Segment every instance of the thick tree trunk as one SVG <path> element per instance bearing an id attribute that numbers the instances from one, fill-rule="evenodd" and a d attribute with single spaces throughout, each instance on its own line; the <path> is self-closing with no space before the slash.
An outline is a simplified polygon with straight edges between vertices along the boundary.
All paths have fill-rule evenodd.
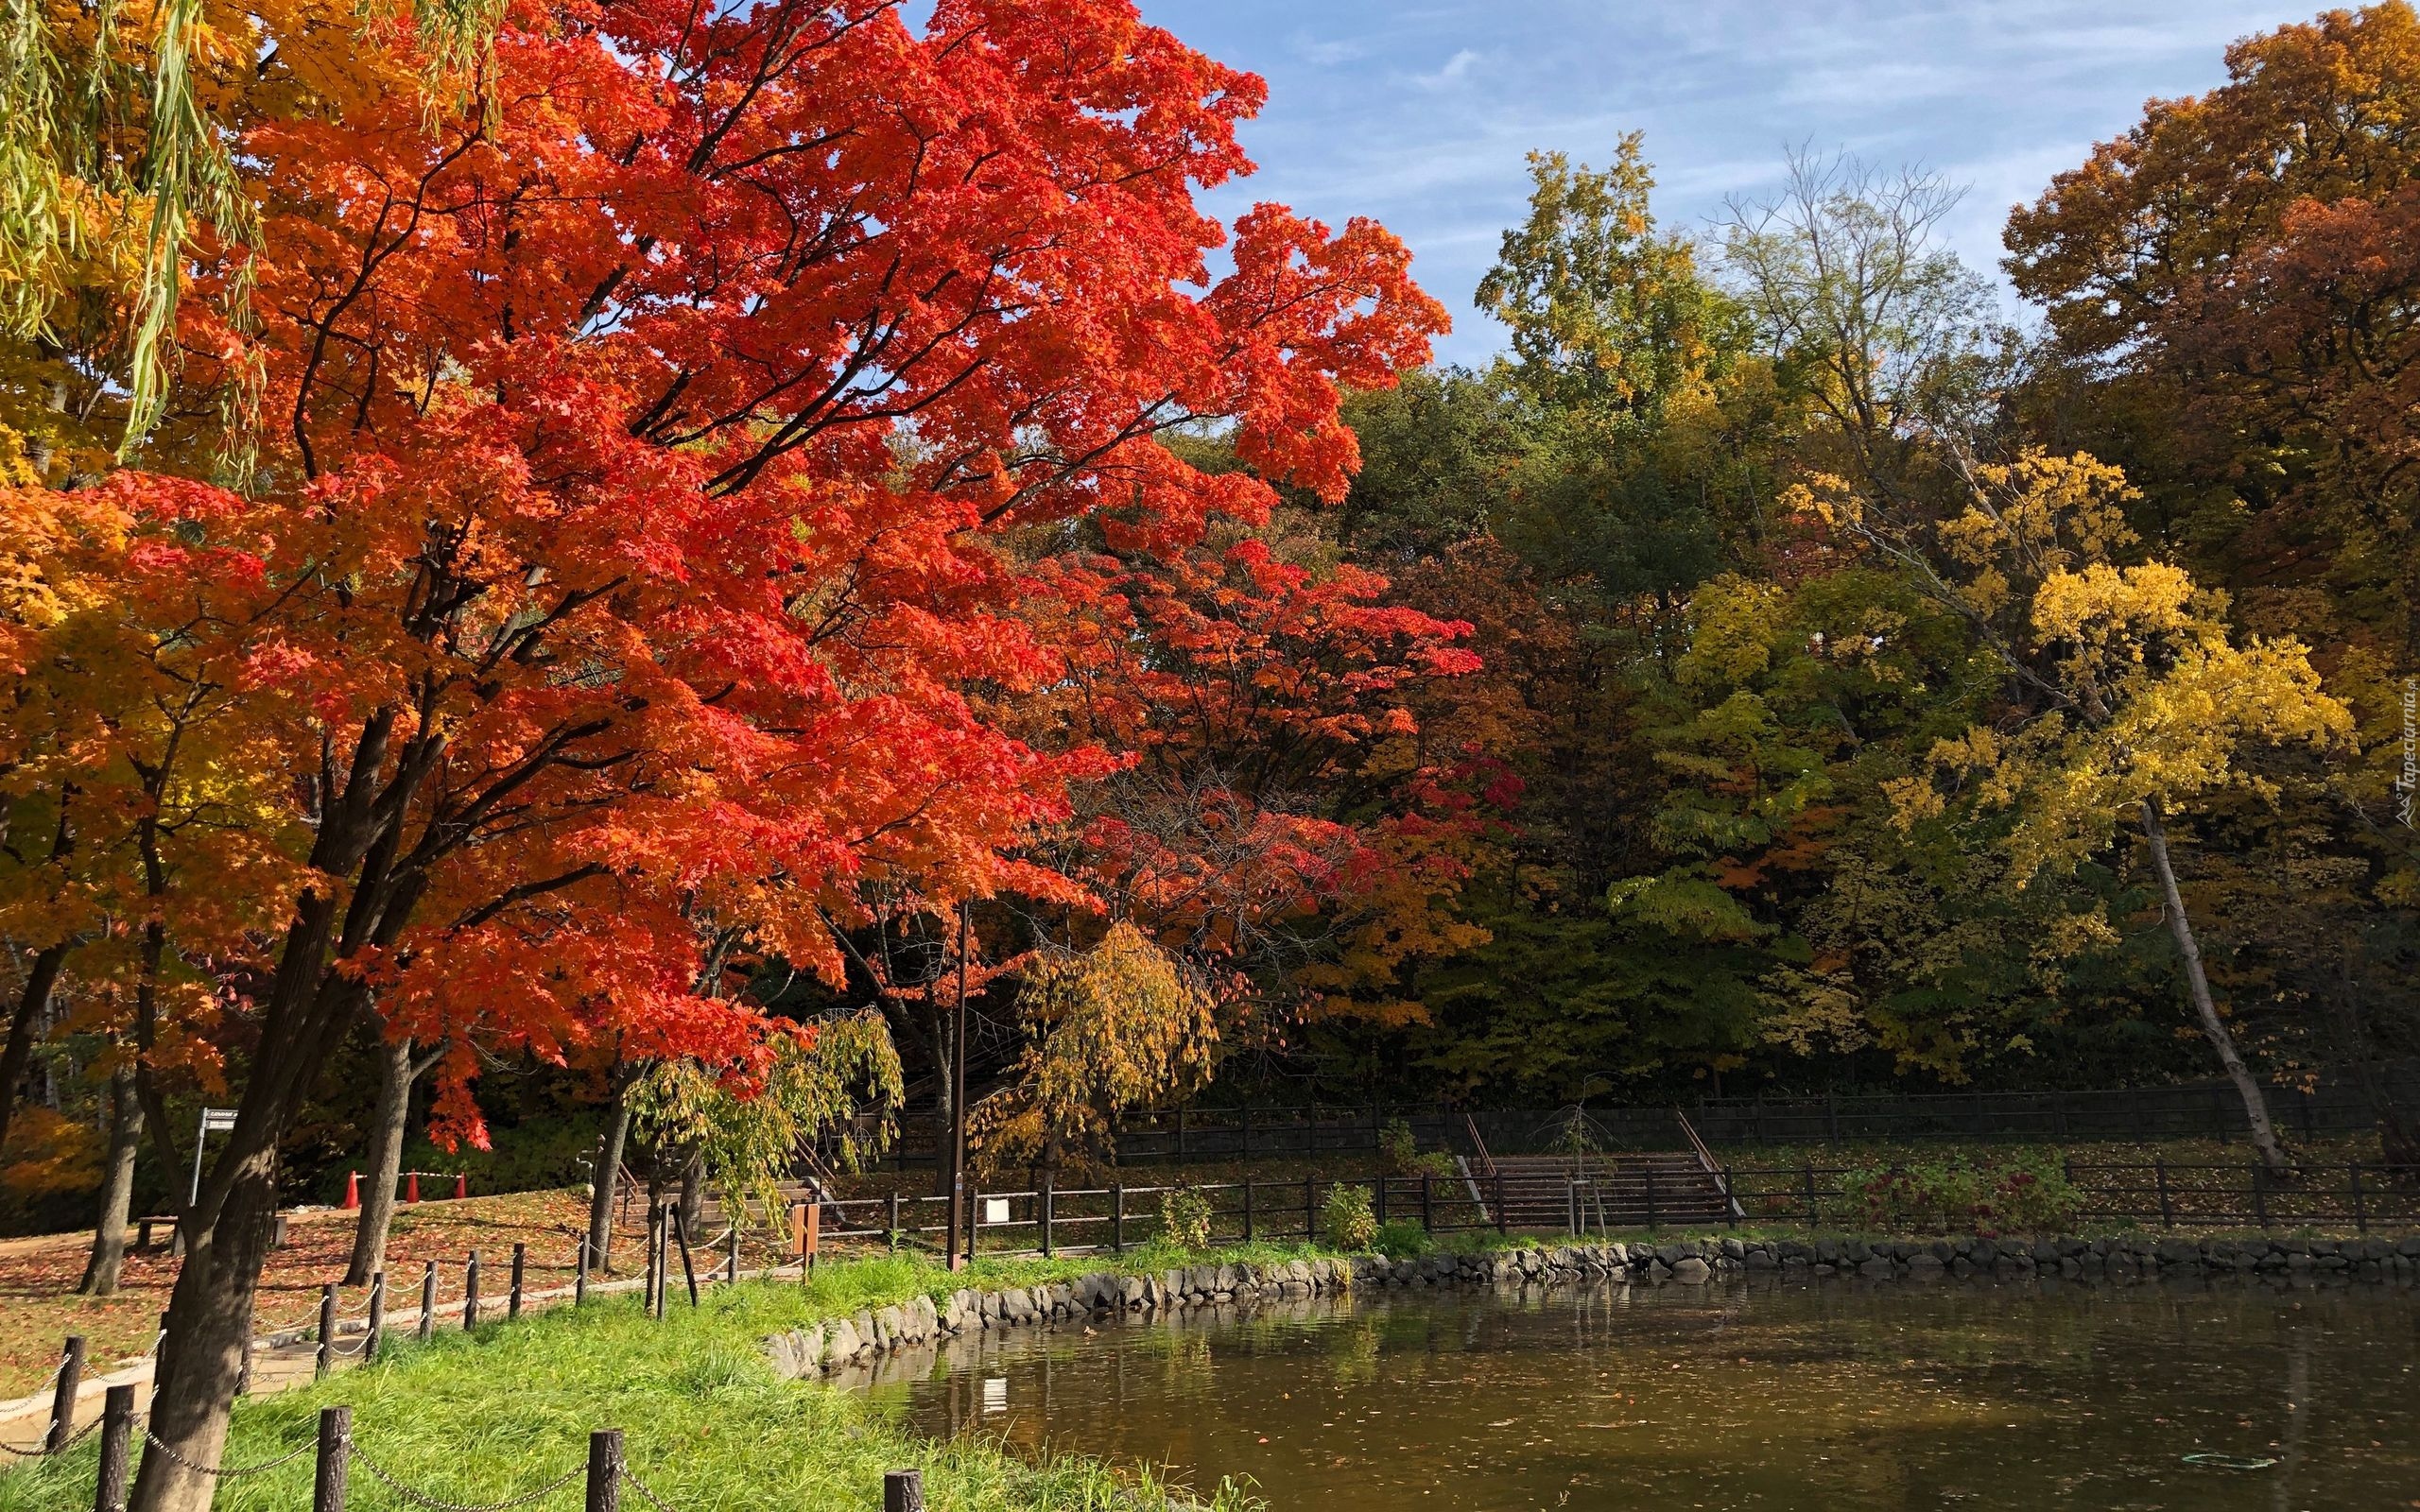
<path id="1" fill-rule="evenodd" d="M 935 1175 L 933 1195 L 948 1197 L 956 1175 L 951 1160 L 954 1107 L 955 1035 L 950 1017 L 937 1010 L 930 1015 L 931 1029 L 930 1038 L 936 1069 Z"/>
<path id="2" fill-rule="evenodd" d="M 4 1150 L 19 1088 L 45 1009 L 70 946 L 62 941 L 43 948 L 33 956 L 10 1020 L 5 1049 L 0 1049 L 0 1150 Z"/>
<path id="3" fill-rule="evenodd" d="M 701 1153 L 692 1153 L 682 1166 L 678 1201 L 682 1231 L 694 1246 L 700 1241 L 705 1171 L 705 1165 Z"/>
<path id="4" fill-rule="evenodd" d="M 343 1286 L 364 1286 L 384 1268 L 384 1257 L 396 1206 L 396 1190 L 401 1171 L 411 1091 L 421 1067 L 415 1065 L 411 1040 L 382 1041 L 380 1047 L 381 1080 L 374 1108 L 355 1235 Z"/>
<path id="5" fill-rule="evenodd" d="M 631 1117 L 628 1092 L 633 1076 L 630 1069 L 617 1063 L 611 1076 L 612 1091 L 594 1169 L 588 1231 L 590 1263 L 593 1269 L 610 1273 L 612 1238 L 619 1175 L 625 1153 Z"/>
<path id="6" fill-rule="evenodd" d="M 115 1296 L 120 1280 L 145 1115 L 137 1092 L 135 1065 L 129 1060 L 116 1066 L 110 1082 L 111 1109 L 103 1190 L 94 1241 L 85 1272 L 77 1289 L 80 1294 L 100 1297 Z"/>
<path id="7" fill-rule="evenodd" d="M 2168 922 L 2185 966 L 2189 992 L 2200 1024 L 2244 1105 L 2254 1145 L 2264 1166 L 2274 1175 L 2290 1175 L 2293 1166 L 2271 1122 L 2259 1082 L 2242 1059 L 2231 1033 L 2218 1013 L 2172 867 L 2164 825 L 2156 800 L 2146 799 L 2141 805 L 2142 828 L 2163 894 Z"/>

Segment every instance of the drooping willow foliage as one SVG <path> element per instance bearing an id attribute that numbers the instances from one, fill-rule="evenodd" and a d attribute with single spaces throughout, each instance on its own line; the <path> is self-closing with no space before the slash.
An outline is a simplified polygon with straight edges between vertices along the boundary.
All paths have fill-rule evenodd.
<path id="1" fill-rule="evenodd" d="M 341 111 L 344 101 L 320 90 L 280 90 L 279 60 L 311 33 L 317 47 L 393 19 L 380 0 L 345 11 L 228 8 L 202 0 L 93 0 L 80 4 L 0 0 L 0 335 L 50 354 L 70 347 L 98 355 L 93 376 L 111 391 L 122 419 L 113 447 L 121 458 L 142 444 L 167 411 L 175 380 L 178 313 L 198 251 L 207 243 L 238 249 L 220 296 L 233 327 L 249 326 L 250 268 L 240 250 L 256 246 L 260 227 L 238 161 L 239 134 L 254 113 L 279 110 Z M 460 94 L 485 56 L 503 11 L 500 0 L 413 0 L 408 18 L 417 35 L 432 105 Z M 249 473 L 252 391 L 240 381 L 215 398 L 222 423 L 221 466 L 238 483 Z M 215 69 L 231 87 L 207 96 L 199 81 Z"/>
<path id="2" fill-rule="evenodd" d="M 821 1139 L 832 1139 L 842 1169 L 856 1169 L 887 1146 L 895 1133 L 897 1113 L 904 1097 L 904 1074 L 895 1048 L 879 1013 L 838 1015 L 808 1026 L 803 1035 L 778 1035 L 769 1042 L 770 1060 L 754 1074 L 684 1058 L 659 1062 L 645 1073 L 631 1090 L 634 1128 L 658 1148 L 701 1159 L 707 1178 L 734 1211 L 752 1199 L 778 1208 L 778 1183 L 790 1173 L 799 1149 Z"/>

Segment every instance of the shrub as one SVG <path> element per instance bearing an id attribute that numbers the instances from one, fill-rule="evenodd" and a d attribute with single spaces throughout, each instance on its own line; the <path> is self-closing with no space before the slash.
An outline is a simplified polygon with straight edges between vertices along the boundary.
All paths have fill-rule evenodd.
<path id="1" fill-rule="evenodd" d="M 1162 1196 L 1161 1216 L 1163 1234 L 1169 1243 L 1186 1250 L 1201 1251 L 1209 1247 L 1213 1209 L 1208 1195 L 1189 1187 L 1168 1189 Z"/>
<path id="2" fill-rule="evenodd" d="M 1909 1233 L 1972 1233 L 1992 1238 L 2007 1232 L 2053 1230 L 2072 1225 L 2082 1206 L 2081 1195 L 2055 1164 L 2035 1159 L 1978 1167 L 1960 1160 L 1927 1161 L 1856 1170 L 1843 1178 L 1842 1191 L 1852 1203 L 1859 1227 L 1870 1230 Z"/>
<path id="3" fill-rule="evenodd" d="M 1382 1169 L 1388 1175 L 1408 1175 L 1417 1173 L 1419 1160 L 1415 1137 L 1408 1122 L 1400 1117 L 1388 1122 L 1380 1133 L 1378 1146 Z"/>
<path id="4" fill-rule="evenodd" d="M 1392 1260 L 1399 1260 L 1426 1253 L 1432 1246 L 1428 1234 L 1416 1220 L 1396 1219 L 1377 1228 L 1370 1246 Z"/>
<path id="5" fill-rule="evenodd" d="M 1329 1189 L 1322 1203 L 1322 1225 L 1324 1240 L 1333 1248 L 1349 1253 L 1368 1250 L 1378 1237 L 1378 1228 L 1373 1207 L 1373 1194 L 1369 1187 L 1340 1183 Z"/>

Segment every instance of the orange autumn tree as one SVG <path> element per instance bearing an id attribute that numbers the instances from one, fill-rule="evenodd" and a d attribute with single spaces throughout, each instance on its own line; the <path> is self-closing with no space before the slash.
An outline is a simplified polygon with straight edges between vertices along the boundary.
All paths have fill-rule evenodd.
<path id="1" fill-rule="evenodd" d="M 91 601 L 14 627 L 14 681 L 67 680 L 88 638 L 119 636 L 128 648 L 95 739 L 60 741 L 10 773 L 22 802 L 63 796 L 81 771 L 157 765 L 163 691 L 206 689 L 193 739 L 234 764 L 179 762 L 171 779 L 257 842 L 258 863 L 229 876 L 172 868 L 164 894 L 210 889 L 233 901 L 189 936 L 165 896 L 141 904 L 250 1030 L 234 1130 L 190 1212 L 149 1428 L 174 1453 L 147 1456 L 130 1503 L 141 1512 L 206 1505 L 277 1194 L 278 1149 L 333 1044 L 374 1007 L 390 1034 L 565 1058 L 618 1039 L 625 1054 L 761 1067 L 761 1014 L 700 990 L 708 942 L 721 928 L 837 978 L 833 925 L 862 919 L 861 887 L 905 877 L 937 899 L 1064 886 L 1011 853 L 1103 760 L 1080 745 L 1044 752 L 1002 731 L 986 703 L 1058 679 L 1062 648 L 1015 609 L 1030 590 L 997 538 L 1116 501 L 1159 540 L 1190 540 L 1207 512 L 1263 507 L 1267 483 L 1201 473 L 1158 441 L 1168 426 L 1212 417 L 1259 471 L 1334 495 L 1354 455 L 1336 395 L 1421 360 L 1442 314 L 1409 283 L 1405 249 L 1374 224 L 1329 230 L 1264 205 L 1236 223 L 1230 273 L 1212 279 L 1206 254 L 1230 239 L 1192 196 L 1249 167 L 1232 135 L 1263 90 L 1106 0 L 1036 8 L 944 0 L 916 31 L 887 3 L 717 9 L 633 2 L 510 6 L 461 98 L 384 90 L 243 120 L 230 149 L 260 211 L 259 246 L 206 236 L 178 314 L 180 417 L 235 388 L 262 421 L 247 489 L 164 449 L 90 490 L 69 551 L 13 559 L 11 572 L 99 584 Z M 227 50 L 285 82 L 279 14 L 230 19 L 253 32 Z M 476 1138 L 466 1055 L 438 1066 L 440 1119 Z M 423 66 L 410 32 L 372 18 L 357 47 L 408 76 Z M 12 518 L 41 519 L 60 496 L 24 482 L 5 493 Z M 251 284 L 249 324 L 222 316 L 236 280 Z"/>

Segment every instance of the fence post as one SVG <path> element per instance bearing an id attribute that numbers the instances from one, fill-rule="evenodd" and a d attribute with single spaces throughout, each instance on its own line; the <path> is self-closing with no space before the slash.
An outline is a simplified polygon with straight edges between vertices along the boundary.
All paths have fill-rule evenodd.
<path id="1" fill-rule="evenodd" d="M 1185 1109 L 1181 1107 L 1175 1110 L 1175 1155 L 1181 1160 L 1186 1155 L 1186 1141 Z"/>
<path id="2" fill-rule="evenodd" d="M 1253 1108 L 1248 1105 L 1242 1109 L 1241 1120 L 1241 1154 L 1244 1160 L 1249 1161 L 1253 1154 Z"/>
<path id="3" fill-rule="evenodd" d="M 735 1284 L 740 1277 L 741 1240 L 738 1224 L 735 1219 L 730 1228 L 726 1275 L 726 1284 Z"/>
<path id="4" fill-rule="evenodd" d="M 517 1242 L 513 1245 L 510 1280 L 508 1320 L 517 1320 L 522 1312 L 526 1264 L 526 1243 Z"/>
<path id="5" fill-rule="evenodd" d="M 418 1328 L 418 1338 L 424 1343 L 432 1337 L 438 1283 L 437 1263 L 434 1260 L 425 1263 L 421 1297 L 421 1311 Z"/>
<path id="6" fill-rule="evenodd" d="M 1804 1176 L 1804 1189 L 1807 1206 L 1807 1223 L 1810 1229 L 1818 1227 L 1820 1223 L 1817 1189 L 1811 1160 L 1805 1163 Z"/>
<path id="7" fill-rule="evenodd" d="M 1374 1177 L 1374 1220 L 1381 1228 L 1387 1223 L 1389 1177 L 1382 1172 Z"/>
<path id="8" fill-rule="evenodd" d="M 462 1327 L 467 1332 L 476 1325 L 479 1299 L 479 1266 L 477 1250 L 468 1251 L 465 1263 L 464 1298 L 462 1315 Z"/>
<path id="9" fill-rule="evenodd" d="M 578 1238 L 576 1246 L 575 1307 L 585 1304 L 588 1276 L 588 1236 L 583 1232 Z"/>
<path id="10" fill-rule="evenodd" d="M 1421 1222 L 1425 1233 L 1433 1231 L 1433 1174 L 1424 1170 L 1421 1176 Z"/>
<path id="11" fill-rule="evenodd" d="M 1051 1177 L 1046 1173 L 1036 1194 L 1037 1216 L 1040 1246 L 1044 1259 L 1054 1258 L 1055 1189 Z"/>
<path id="12" fill-rule="evenodd" d="M 1509 1231 L 1509 1217 L 1506 1208 L 1506 1180 L 1504 1172 L 1499 1167 L 1495 1174 L 1496 1227 L 1500 1235 Z"/>
<path id="13" fill-rule="evenodd" d="M 667 1204 L 672 1239 L 677 1243 L 683 1263 L 685 1287 L 693 1309 L 700 1305 L 700 1294 L 691 1251 L 685 1228 L 685 1220 L 679 1203 Z"/>
<path id="14" fill-rule="evenodd" d="M 648 1215 L 647 1248 L 647 1267 L 643 1289 L 643 1313 L 661 1317 L 662 1283 L 664 1267 L 662 1203 L 650 1199 Z"/>
<path id="15" fill-rule="evenodd" d="M 887 1471 L 884 1484 L 884 1512 L 925 1512 L 926 1506 L 919 1469 Z"/>
<path id="16" fill-rule="evenodd" d="M 80 1380 L 87 1356 L 87 1338 L 81 1335 L 69 1335 L 64 1342 L 61 1364 L 57 1380 L 49 1427 L 44 1443 L 45 1452 L 56 1452 L 64 1448 L 70 1435 L 75 1404 L 80 1386 Z"/>
<path id="17" fill-rule="evenodd" d="M 1576 1236 L 1580 1231 L 1580 1220 L 1579 1183 L 1576 1177 L 1566 1180 L 1566 1210 L 1567 1232 Z"/>
<path id="18" fill-rule="evenodd" d="M 314 1369 L 315 1380 L 324 1378 L 332 1367 L 334 1338 L 337 1324 L 337 1285 L 330 1283 L 322 1286 L 318 1317 Z"/>
<path id="19" fill-rule="evenodd" d="M 1122 1231 L 1124 1216 L 1124 1202 L 1122 1183 L 1114 1183 L 1111 1192 L 1113 1203 L 1110 1232 L 1113 1254 L 1122 1253 Z"/>
<path id="20" fill-rule="evenodd" d="M 978 1186 L 970 1178 L 967 1188 L 966 1210 L 967 1214 L 966 1255 L 970 1263 L 976 1259 L 979 1246 L 979 1234 L 981 1223 L 981 1194 Z"/>
<path id="21" fill-rule="evenodd" d="M 1658 1227 L 1656 1190 L 1656 1176 L 1654 1163 L 1651 1160 L 1645 1167 L 1645 1200 L 1647 1226 L 1651 1229 Z"/>
<path id="22" fill-rule="evenodd" d="M 895 1252 L 899 1246 L 899 1238 L 901 1224 L 901 1196 L 895 1190 L 890 1194 L 888 1201 L 888 1223 L 889 1247 Z"/>
<path id="23" fill-rule="evenodd" d="M 373 1274 L 371 1283 L 363 1356 L 365 1364 L 377 1359 L 382 1351 L 386 1311 L 386 1278 L 383 1270 Z"/>
<path id="24" fill-rule="evenodd" d="M 342 1512 L 346 1501 L 350 1417 L 351 1407 L 340 1405 L 323 1408 L 320 1415 L 312 1512 Z"/>
<path id="25" fill-rule="evenodd" d="M 615 1429 L 595 1430 L 591 1435 L 586 1477 L 585 1512 L 618 1512 L 619 1502 L 618 1491 L 623 1461 L 622 1431 Z"/>
<path id="26" fill-rule="evenodd" d="M 1737 1198 L 1737 1191 L 1730 1167 L 1726 1164 L 1721 1169 L 1720 1176 L 1724 1199 L 1724 1220 L 1727 1228 L 1736 1228 L 1738 1222 L 1740 1207 Z"/>
<path id="27" fill-rule="evenodd" d="M 1248 1245 L 1254 1241 L 1254 1218 L 1253 1183 L 1248 1173 L 1242 1180 L 1243 1200 L 1242 1216 L 1242 1242 Z"/>
<path id="28" fill-rule="evenodd" d="M 130 1447 L 134 1407 L 135 1388 L 131 1383 L 109 1386 L 104 1405 L 94 1512 L 123 1512 L 129 1486 Z"/>
<path id="29" fill-rule="evenodd" d="M 1317 1179 L 1315 1176 L 1306 1175 L 1305 1178 L 1305 1241 L 1309 1244 L 1316 1236 L 1316 1221 L 1318 1202 L 1317 1188 Z"/>
<path id="30" fill-rule="evenodd" d="M 2359 1160 L 2349 1162 L 2348 1171 L 2353 1212 L 2358 1233 L 2366 1235 L 2366 1219 L 2363 1194 L 2360 1180 L 2361 1165 Z"/>
<path id="31" fill-rule="evenodd" d="M 1837 1143 L 1839 1137 L 1839 1130 L 1836 1093 L 1835 1090 L 1827 1088 L 1825 1098 L 1825 1109 L 1827 1139 Z"/>
<path id="32" fill-rule="evenodd" d="M 2264 1168 L 2256 1161 L 2250 1168 L 2252 1191 L 2258 1226 L 2264 1229 L 2269 1227 L 2269 1217 L 2267 1210 Z"/>
<path id="33" fill-rule="evenodd" d="M 2161 1217 L 2164 1227 L 2172 1228 L 2174 1223 L 2169 1187 L 2163 1159 L 2155 1158 L 2154 1164 L 2155 1179 Z"/>

